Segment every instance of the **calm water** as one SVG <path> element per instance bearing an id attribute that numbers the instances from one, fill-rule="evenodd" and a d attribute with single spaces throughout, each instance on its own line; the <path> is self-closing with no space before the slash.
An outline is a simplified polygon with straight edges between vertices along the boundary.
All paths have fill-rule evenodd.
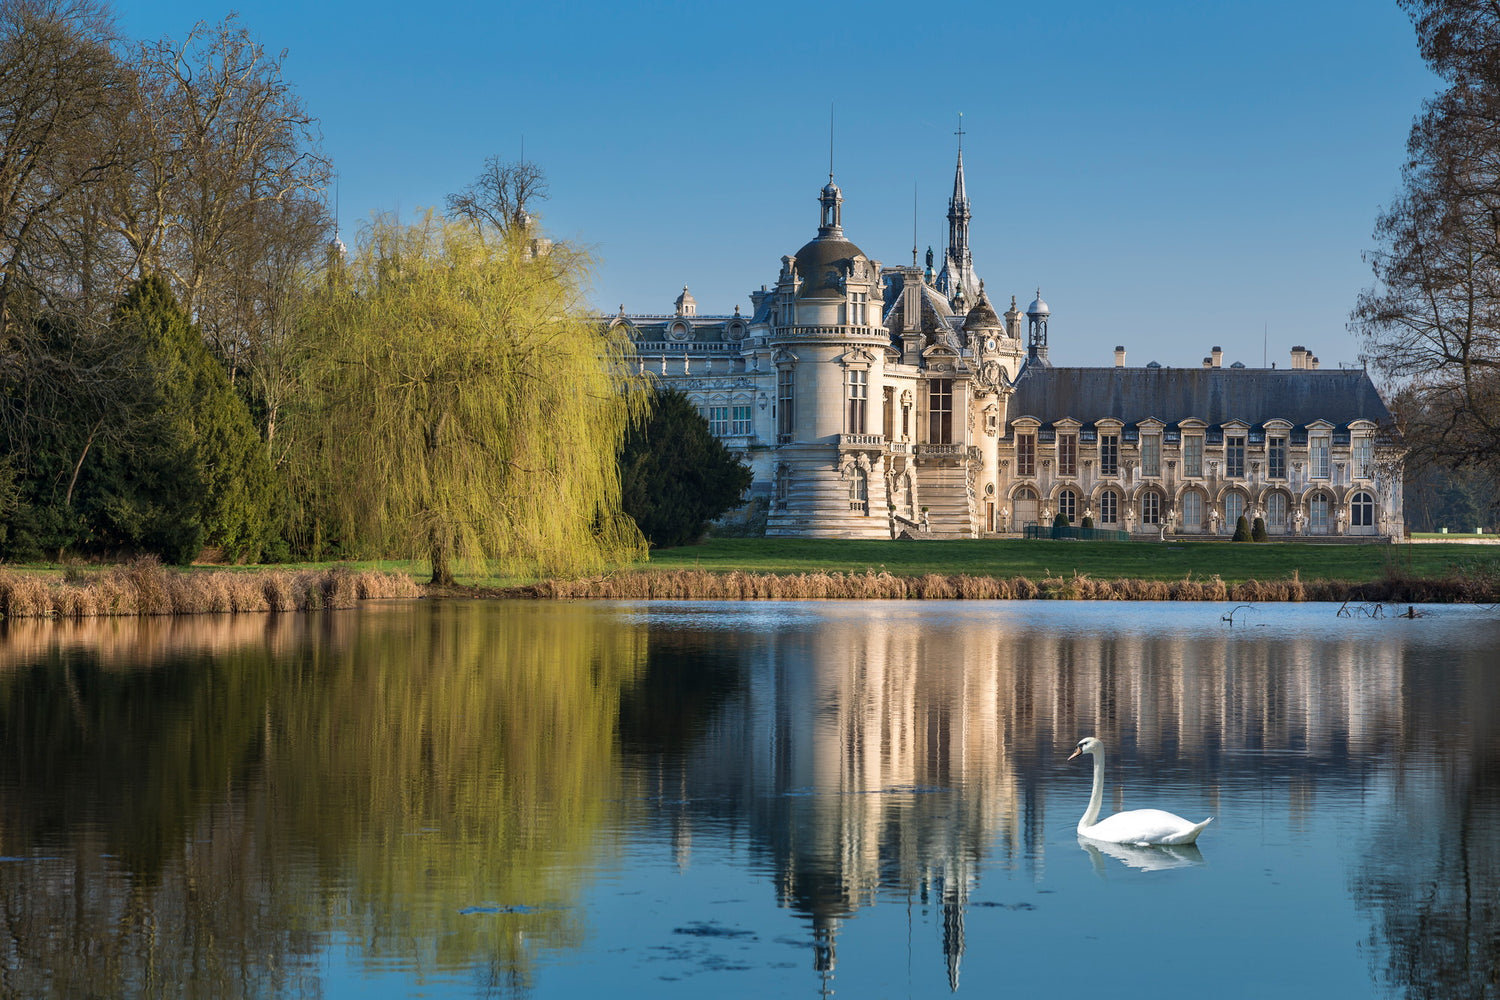
<path id="1" fill-rule="evenodd" d="M 1500 989 L 1500 611 L 1432 606 L 1418 619 L 1337 616 L 1338 607 L 1090 603 L 411 603 L 312 617 L 10 625 L 0 632 L 0 997 L 943 996 L 1494 997 Z M 1195 849 L 1096 848 L 1074 834 L 1090 790 L 1088 763 L 1062 761 L 1087 733 L 1109 746 L 1105 811 L 1151 805 L 1213 821 Z"/>

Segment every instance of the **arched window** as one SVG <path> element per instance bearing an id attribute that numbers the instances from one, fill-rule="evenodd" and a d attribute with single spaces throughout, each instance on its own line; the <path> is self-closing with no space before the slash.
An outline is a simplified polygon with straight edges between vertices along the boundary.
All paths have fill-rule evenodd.
<path id="1" fill-rule="evenodd" d="M 1288 506 L 1286 495 L 1279 492 L 1273 492 L 1266 498 L 1268 530 L 1274 533 L 1284 532 L 1286 527 Z"/>
<path id="2" fill-rule="evenodd" d="M 1077 519 L 1077 493 L 1070 489 L 1065 489 L 1060 492 L 1058 499 L 1058 511 L 1066 516 L 1070 525 L 1075 523 Z"/>
<path id="3" fill-rule="evenodd" d="M 1239 519 L 1245 513 L 1245 496 L 1237 492 L 1230 492 L 1224 496 L 1225 518 L 1225 530 L 1231 532 L 1235 530 Z"/>
<path id="4" fill-rule="evenodd" d="M 1161 524 L 1162 511 L 1161 506 L 1161 494 L 1153 490 L 1148 490 L 1141 495 L 1141 524 L 1154 526 Z"/>
<path id="5" fill-rule="evenodd" d="M 1117 526 L 1119 521 L 1118 515 L 1119 501 L 1118 493 L 1113 490 L 1105 490 L 1099 496 L 1100 525 Z"/>
<path id="6" fill-rule="evenodd" d="M 1203 517 L 1203 495 L 1195 490 L 1188 490 L 1183 494 L 1181 506 L 1182 514 L 1180 530 L 1191 533 L 1201 532 Z"/>
<path id="7" fill-rule="evenodd" d="M 1036 524 L 1038 517 L 1038 497 L 1036 492 L 1028 486 L 1016 492 L 1014 505 L 1015 523 L 1018 527 L 1023 527 Z"/>
<path id="8" fill-rule="evenodd" d="M 1351 501 L 1351 512 L 1350 523 L 1353 528 L 1373 528 L 1375 523 L 1375 509 L 1374 500 L 1371 494 L 1364 491 L 1355 493 Z"/>

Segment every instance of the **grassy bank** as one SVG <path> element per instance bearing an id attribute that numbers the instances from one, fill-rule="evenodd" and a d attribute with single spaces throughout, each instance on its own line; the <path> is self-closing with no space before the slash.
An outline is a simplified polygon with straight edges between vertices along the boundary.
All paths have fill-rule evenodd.
<path id="1" fill-rule="evenodd" d="M 1266 602 L 1279 601 L 1345 601 L 1390 603 L 1500 602 L 1500 550 L 1462 544 L 1406 546 L 1320 545 L 1312 543 L 1233 544 L 1218 542 L 1160 543 L 1141 542 L 963 541 L 903 541 L 722 539 L 696 546 L 654 552 L 649 563 L 582 580 L 548 580 L 494 590 L 506 596 L 549 598 L 797 599 L 801 598 L 1185 600 Z"/>
<path id="2" fill-rule="evenodd" d="M 1218 577 L 1169 580 L 1097 579 L 1081 574 L 1035 578 L 932 574 L 902 577 L 888 572 L 779 574 L 682 570 L 674 571 L 635 571 L 582 580 L 550 580 L 506 591 L 506 596 L 559 599 L 956 599 L 1296 602 L 1413 603 L 1500 602 L 1500 589 L 1463 578 L 1428 580 L 1391 579 L 1371 582 L 1328 580 L 1239 581 L 1231 584 Z"/>
<path id="3" fill-rule="evenodd" d="M 179 571 L 147 559 L 122 566 L 93 570 L 72 568 L 56 572 L 0 570 L 0 616 L 6 618 L 131 616 L 302 611 L 353 607 L 361 599 L 421 596 L 421 590 L 406 573 L 333 567 L 300 570 L 268 569 L 253 571 L 238 569 Z"/>
<path id="4" fill-rule="evenodd" d="M 929 575 L 1045 578 L 1085 575 L 1094 579 L 1160 581 L 1218 577 L 1229 585 L 1251 581 L 1330 580 L 1367 583 L 1396 578 L 1439 580 L 1458 575 L 1500 575 L 1500 549 L 1459 543 L 1410 545 L 1320 545 L 1311 543 L 1145 542 L 1094 542 L 1019 540 L 907 541 L 752 539 L 719 539 L 696 546 L 654 551 L 648 564 L 633 566 L 632 570 L 732 572 L 784 574 L 885 572 L 900 577 Z"/>

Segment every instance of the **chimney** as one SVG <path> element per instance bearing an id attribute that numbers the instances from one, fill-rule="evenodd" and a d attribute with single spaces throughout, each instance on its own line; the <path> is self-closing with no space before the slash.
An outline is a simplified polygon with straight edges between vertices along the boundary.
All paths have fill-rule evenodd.
<path id="1" fill-rule="evenodd" d="M 1126 359 L 1126 351 L 1124 345 L 1117 345 L 1114 350 L 1114 361 L 1115 367 L 1120 368 L 1125 367 Z"/>
<path id="2" fill-rule="evenodd" d="M 1304 356 L 1306 352 L 1306 348 L 1300 344 L 1291 348 L 1291 369 L 1298 370 L 1305 368 L 1304 360 Z"/>
<path id="3" fill-rule="evenodd" d="M 1319 369 L 1320 365 L 1319 359 L 1314 356 L 1310 356 L 1309 359 L 1308 367 L 1313 370 Z"/>
<path id="4" fill-rule="evenodd" d="M 1220 368 L 1222 365 L 1222 359 L 1223 353 L 1221 347 L 1216 345 L 1211 349 L 1211 359 L 1213 368 Z"/>
<path id="5" fill-rule="evenodd" d="M 1211 357 L 1205 356 L 1202 360 L 1202 367 L 1205 369 L 1209 369 L 1213 367 L 1213 362 Z"/>

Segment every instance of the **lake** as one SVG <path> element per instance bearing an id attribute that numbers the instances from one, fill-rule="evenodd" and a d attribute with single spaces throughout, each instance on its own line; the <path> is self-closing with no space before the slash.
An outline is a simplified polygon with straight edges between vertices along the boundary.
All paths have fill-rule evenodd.
<path id="1" fill-rule="evenodd" d="M 322 614 L 0 624 L 0 997 L 939 997 L 943 996 L 1494 997 L 1500 977 L 1500 610 L 1449 606 L 1404 607 L 1036 602 L 416 602 Z M 1090 760 L 1064 760 L 1086 734 L 1108 747 L 1104 812 L 1151 806 L 1211 822 L 1194 848 L 1143 848 L 1085 842 L 1074 831 L 1090 795 Z"/>

